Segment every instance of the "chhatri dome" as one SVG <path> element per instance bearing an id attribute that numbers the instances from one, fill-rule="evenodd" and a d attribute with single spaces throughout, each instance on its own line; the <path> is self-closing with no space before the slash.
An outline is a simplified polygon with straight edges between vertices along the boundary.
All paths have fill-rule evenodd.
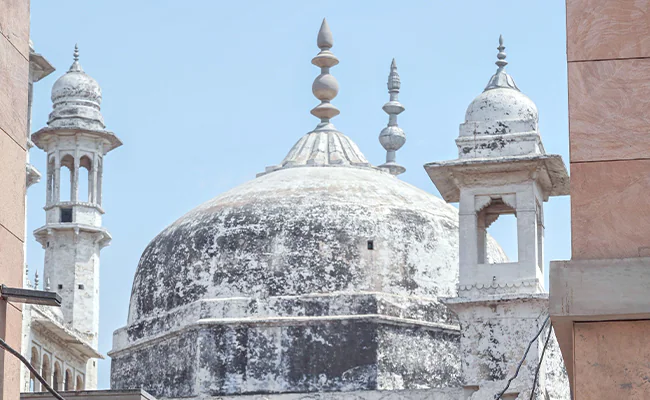
<path id="1" fill-rule="evenodd" d="M 466 112 L 465 119 L 470 125 L 477 126 L 480 134 L 496 134 L 513 133 L 512 129 L 522 129 L 526 131 L 537 131 L 538 111 L 533 101 L 519 90 L 513 79 L 505 70 L 507 63 L 505 49 L 503 45 L 503 39 L 500 35 L 496 64 L 498 68 L 496 72 L 490 79 L 484 91 L 471 102 Z M 476 130 L 471 129 L 460 133 L 467 135 L 475 134 Z"/>
<path id="2" fill-rule="evenodd" d="M 310 112 L 320 120 L 315 129 L 301 137 L 280 163 L 267 168 L 254 179 L 195 208 L 158 234 L 145 249 L 134 277 L 127 325 L 115 332 L 112 352 L 111 383 L 112 389 L 143 388 L 160 398 L 197 398 L 235 394 L 404 389 L 460 386 L 459 327 L 439 297 L 456 295 L 458 279 L 458 210 L 440 199 L 396 178 L 404 169 L 396 163 L 395 153 L 405 142 L 405 134 L 397 125 L 397 115 L 405 110 L 396 97 L 401 84 L 393 61 L 389 78 L 390 101 L 384 107 L 390 119 L 379 138 L 387 153 L 385 165 L 374 167 L 350 138 L 339 131 L 331 121 L 340 112 L 331 102 L 338 94 L 338 83 L 329 70 L 340 62 L 331 50 L 334 40 L 325 19 L 316 38 L 320 51 L 311 62 L 322 70 L 311 87 L 320 103 Z M 506 260 L 503 251 L 490 239 L 487 256 L 496 262 Z"/>

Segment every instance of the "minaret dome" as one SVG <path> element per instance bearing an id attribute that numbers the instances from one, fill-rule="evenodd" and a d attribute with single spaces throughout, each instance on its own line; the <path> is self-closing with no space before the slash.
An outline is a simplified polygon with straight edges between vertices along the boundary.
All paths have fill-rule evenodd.
<path id="1" fill-rule="evenodd" d="M 84 72 L 79 62 L 79 55 L 78 46 L 75 44 L 74 60 L 68 71 L 56 81 L 52 88 L 51 99 L 53 103 L 53 110 L 50 114 L 48 122 L 49 127 L 73 127 L 93 129 L 105 129 L 103 117 L 100 111 L 100 107 L 102 96 L 100 87 L 96 80 Z"/>

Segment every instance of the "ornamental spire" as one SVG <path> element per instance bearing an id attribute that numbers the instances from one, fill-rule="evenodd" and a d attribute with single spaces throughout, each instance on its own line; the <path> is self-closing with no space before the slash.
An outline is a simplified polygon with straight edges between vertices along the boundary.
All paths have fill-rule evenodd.
<path id="1" fill-rule="evenodd" d="M 39 286 L 39 277 L 38 270 L 35 271 L 34 290 L 35 289 L 37 290 Z"/>
<path id="2" fill-rule="evenodd" d="M 401 103 L 397 100 L 401 83 L 396 64 L 395 59 L 393 59 L 391 65 L 390 73 L 388 77 L 387 85 L 390 96 L 389 101 L 382 108 L 389 116 L 389 120 L 387 125 L 381 132 L 379 136 L 379 141 L 386 151 L 386 163 L 379 167 L 387 169 L 393 175 L 398 175 L 403 173 L 406 169 L 402 166 L 396 163 L 396 151 L 400 149 L 404 144 L 406 140 L 404 131 L 398 127 L 397 120 L 397 116 L 405 110 Z"/>
<path id="3" fill-rule="evenodd" d="M 497 55 L 497 60 L 495 63 L 498 68 L 495 74 L 491 77 L 489 82 L 484 91 L 492 89 L 501 88 L 508 88 L 513 89 L 519 91 L 519 89 L 515 83 L 513 78 L 505 72 L 505 67 L 508 63 L 506 60 L 505 46 L 503 44 L 503 37 L 501 34 L 499 37 L 499 45 L 497 48 L 499 51 Z"/>
<path id="4" fill-rule="evenodd" d="M 505 50 L 505 46 L 503 46 L 503 38 L 501 34 L 499 37 L 499 45 L 497 48 L 499 51 L 497 55 L 497 59 L 499 59 L 494 63 L 499 67 L 497 68 L 502 69 L 509 63 L 505 60 L 507 55 L 504 51 Z"/>
<path id="5" fill-rule="evenodd" d="M 75 46 L 73 54 L 73 63 L 70 67 L 69 72 L 83 72 L 83 68 L 82 70 L 80 63 L 79 65 L 79 51 L 78 46 L 76 43 Z"/>
<path id="6" fill-rule="evenodd" d="M 315 131 L 324 130 L 335 130 L 336 128 L 330 123 L 330 119 L 338 115 L 341 112 L 329 102 L 335 98 L 339 91 L 338 83 L 335 77 L 329 74 L 330 68 L 338 64 L 339 60 L 330 50 L 333 46 L 333 39 L 332 34 L 325 18 L 324 18 L 317 37 L 317 45 L 321 51 L 312 60 L 312 64 L 321 68 L 321 73 L 314 81 L 312 87 L 312 91 L 315 97 L 322 102 L 310 112 L 322 121 L 315 127 Z"/>

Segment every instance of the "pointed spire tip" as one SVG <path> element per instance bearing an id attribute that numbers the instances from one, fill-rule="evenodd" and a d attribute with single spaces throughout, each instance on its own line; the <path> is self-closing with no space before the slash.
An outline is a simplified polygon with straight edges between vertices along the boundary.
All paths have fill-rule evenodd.
<path id="1" fill-rule="evenodd" d="M 329 50 L 333 45 L 333 36 L 326 19 L 324 17 L 318 34 L 317 41 L 317 46 L 322 50 Z"/>

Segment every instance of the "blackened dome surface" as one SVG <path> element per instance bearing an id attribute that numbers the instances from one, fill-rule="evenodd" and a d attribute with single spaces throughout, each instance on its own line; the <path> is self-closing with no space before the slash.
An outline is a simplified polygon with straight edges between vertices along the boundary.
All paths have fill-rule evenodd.
<path id="1" fill-rule="evenodd" d="M 246 297 L 258 298 L 315 293 L 354 292 L 381 292 L 399 295 L 433 297 L 454 295 L 458 277 L 458 211 L 440 199 L 373 168 L 298 167 L 279 170 L 250 181 L 203 204 L 186 214 L 155 237 L 145 250 L 138 266 L 133 285 L 128 325 L 203 299 Z M 494 260 L 506 259 L 502 251 L 491 239 L 488 252 Z"/>

